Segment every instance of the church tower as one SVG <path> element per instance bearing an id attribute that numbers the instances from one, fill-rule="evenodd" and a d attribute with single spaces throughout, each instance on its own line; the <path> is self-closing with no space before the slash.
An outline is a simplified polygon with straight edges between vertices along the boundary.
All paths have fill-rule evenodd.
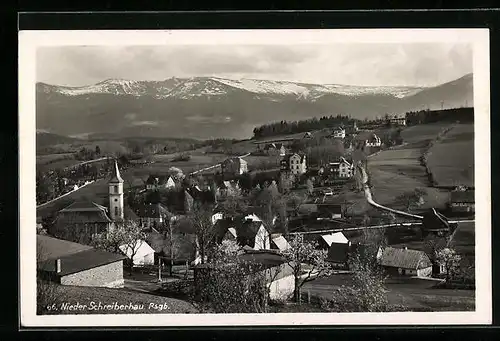
<path id="1" fill-rule="evenodd" d="M 124 216 L 124 210 L 123 187 L 123 180 L 121 177 L 116 160 L 115 160 L 111 178 L 109 182 L 109 198 L 110 214 L 110 218 L 114 221 L 119 220 L 123 220 Z"/>

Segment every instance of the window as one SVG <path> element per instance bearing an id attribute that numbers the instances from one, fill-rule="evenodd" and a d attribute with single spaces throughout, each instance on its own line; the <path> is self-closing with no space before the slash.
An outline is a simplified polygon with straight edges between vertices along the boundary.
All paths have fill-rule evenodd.
<path id="1" fill-rule="evenodd" d="M 118 187 L 116 184 L 114 187 L 114 192 L 117 193 L 118 193 Z"/>
<path id="2" fill-rule="evenodd" d="M 118 216 L 119 215 L 118 211 L 118 207 L 115 207 L 114 212 L 115 210 L 115 216 Z"/>
<path id="3" fill-rule="evenodd" d="M 115 202 L 117 202 L 119 200 L 115 198 L 114 201 Z"/>

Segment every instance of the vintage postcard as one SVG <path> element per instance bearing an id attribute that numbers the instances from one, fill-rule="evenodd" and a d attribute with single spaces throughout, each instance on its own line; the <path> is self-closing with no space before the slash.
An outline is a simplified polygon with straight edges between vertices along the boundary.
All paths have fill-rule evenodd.
<path id="1" fill-rule="evenodd" d="M 26 327 L 95 326 L 246 326 L 491 324 L 491 283 L 489 31 L 484 29 L 372 29 L 366 30 L 19 31 L 20 245 L 21 324 Z"/>

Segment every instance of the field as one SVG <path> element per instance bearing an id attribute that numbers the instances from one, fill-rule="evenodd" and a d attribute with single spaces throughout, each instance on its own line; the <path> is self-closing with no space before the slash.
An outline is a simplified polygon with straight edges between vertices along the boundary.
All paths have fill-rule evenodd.
<path id="1" fill-rule="evenodd" d="M 420 158 L 426 150 L 430 141 L 436 138 L 438 134 L 451 124 L 436 123 L 409 127 L 403 130 L 402 133 L 404 144 L 395 148 L 383 151 L 369 158 L 368 165 L 374 200 L 380 204 L 389 206 L 393 208 L 404 208 L 405 201 L 401 196 L 406 194 L 410 195 L 416 189 L 422 190 L 424 203 L 418 208 L 422 210 L 432 207 L 439 208 L 445 208 L 448 198 L 448 191 L 438 189 L 431 186 L 425 168 L 420 162 Z"/>
<path id="2" fill-rule="evenodd" d="M 467 311 L 474 310 L 475 303 L 474 294 L 474 290 L 460 290 L 438 289 L 432 287 L 437 283 L 435 281 L 429 280 L 410 278 L 399 279 L 395 278 L 387 278 L 386 285 L 389 304 L 393 306 L 404 305 L 407 309 L 415 311 Z M 306 284 L 303 290 L 305 292 L 309 291 L 312 295 L 328 298 L 334 297 L 335 288 L 338 288 L 343 285 L 347 285 L 351 282 L 349 274 L 337 274 L 324 278 L 320 278 Z"/>
<path id="3" fill-rule="evenodd" d="M 474 124 L 460 124 L 451 129 L 441 140 L 436 142 L 429 151 L 427 159 L 427 164 L 431 172 L 436 187 L 450 187 L 460 185 L 465 185 L 469 187 L 474 187 Z"/>

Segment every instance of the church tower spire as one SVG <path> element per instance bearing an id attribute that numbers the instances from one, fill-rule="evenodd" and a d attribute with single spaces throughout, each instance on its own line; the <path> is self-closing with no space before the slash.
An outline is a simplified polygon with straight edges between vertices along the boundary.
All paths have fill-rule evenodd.
<path id="1" fill-rule="evenodd" d="M 123 178 L 121 177 L 116 159 L 115 158 L 114 162 L 111 179 L 109 181 L 109 199 L 110 213 L 110 217 L 113 221 L 122 220 L 124 219 L 124 211 L 123 188 Z"/>

